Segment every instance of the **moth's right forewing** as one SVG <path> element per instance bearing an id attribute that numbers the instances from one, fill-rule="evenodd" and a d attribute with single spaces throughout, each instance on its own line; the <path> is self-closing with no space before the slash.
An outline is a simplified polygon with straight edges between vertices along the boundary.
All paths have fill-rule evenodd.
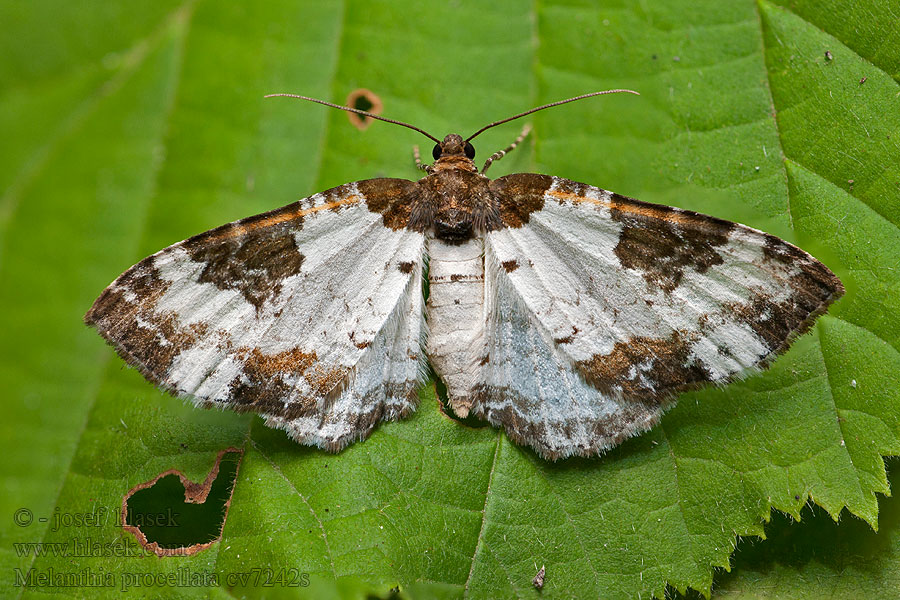
<path id="1" fill-rule="evenodd" d="M 485 244 L 487 297 L 492 304 L 486 337 L 489 346 L 480 401 L 473 409 L 548 457 L 594 453 L 652 425 L 678 393 L 709 383 L 724 384 L 763 367 L 844 292 L 840 282 L 826 267 L 805 252 L 773 236 L 734 223 L 688 211 L 645 203 L 577 182 L 531 174 L 506 175 L 493 183 L 504 227 L 488 233 Z"/>
<path id="2" fill-rule="evenodd" d="M 425 362 L 421 347 L 424 324 L 421 287 L 424 249 L 424 235 L 407 229 L 408 205 L 417 185 L 406 180 L 376 179 L 344 185 L 276 210 L 222 226 L 169 247 L 135 265 L 106 289 L 85 317 L 119 353 L 158 386 L 203 404 L 257 412 L 300 442 L 335 449 L 367 436 L 378 420 L 400 417 L 413 409 Z"/>

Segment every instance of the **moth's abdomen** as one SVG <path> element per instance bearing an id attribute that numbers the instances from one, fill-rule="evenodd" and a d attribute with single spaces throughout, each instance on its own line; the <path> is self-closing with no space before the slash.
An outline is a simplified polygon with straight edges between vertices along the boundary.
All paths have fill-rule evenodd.
<path id="1" fill-rule="evenodd" d="M 460 244 L 450 244 L 429 235 L 428 241 L 430 290 L 426 311 L 429 329 L 427 352 L 434 370 L 442 379 L 447 387 L 451 405 L 456 413 L 463 417 L 467 415 L 471 405 L 469 394 L 476 381 L 484 343 L 484 243 L 482 238 L 476 238 Z"/>

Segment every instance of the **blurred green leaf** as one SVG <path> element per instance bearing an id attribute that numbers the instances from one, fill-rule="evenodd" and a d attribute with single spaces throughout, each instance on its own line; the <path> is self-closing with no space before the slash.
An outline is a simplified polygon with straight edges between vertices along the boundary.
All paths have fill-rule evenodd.
<path id="1" fill-rule="evenodd" d="M 9 587 L 23 573 L 106 573 L 115 586 L 147 596 L 286 595 L 329 597 L 385 596 L 397 585 L 405 597 L 538 597 L 530 580 L 545 565 L 544 597 L 645 597 L 671 588 L 709 590 L 715 566 L 727 567 L 738 536 L 762 535 L 773 508 L 798 518 L 809 499 L 837 519 L 844 509 L 877 526 L 877 493 L 889 493 L 882 456 L 900 453 L 900 216 L 900 112 L 897 107 L 900 54 L 895 2 L 662 2 L 438 3 L 384 2 L 115 2 L 84 6 L 45 0 L 0 6 L 0 296 L 0 368 L 7 418 L 0 424 L 4 493 L 0 500 L 0 556 Z M 360 86 L 381 96 L 385 113 L 436 133 L 471 132 L 488 122 L 544 102 L 602 88 L 631 87 L 642 97 L 604 97 L 537 114 L 532 141 L 492 168 L 492 176 L 530 169 L 571 178 L 654 202 L 671 204 L 746 223 L 793 241 L 823 260 L 844 280 L 848 294 L 770 370 L 737 385 L 685 395 L 659 427 L 597 459 L 546 463 L 490 427 L 468 428 L 442 415 L 429 386 L 414 418 L 380 427 L 370 439 L 335 456 L 294 444 L 247 415 L 200 411 L 156 391 L 81 325 L 81 316 L 105 285 L 139 258 L 190 235 L 342 183 L 377 176 L 417 177 L 410 155 L 418 134 L 381 123 L 358 132 L 341 112 L 261 96 L 287 90 L 339 102 Z M 221 449 L 240 446 L 245 452 L 222 542 L 194 556 L 174 559 L 110 555 L 30 557 L 13 543 L 91 540 L 141 550 L 110 518 L 100 527 L 54 527 L 54 514 L 114 513 L 128 489 L 172 467 L 202 481 Z M 309 586 L 269 588 L 240 575 L 285 567 L 310 575 Z M 514 123 L 479 136 L 479 157 L 505 146 L 519 131 Z M 31 510 L 36 521 L 22 527 L 10 518 L 20 508 Z M 870 568 L 872 590 L 894 580 Z M 896 537 L 897 520 L 887 520 L 878 534 Z M 46 591 L 34 585 L 13 592 L 27 597 Z M 170 581 L 193 574 L 199 579 L 175 587 Z"/>

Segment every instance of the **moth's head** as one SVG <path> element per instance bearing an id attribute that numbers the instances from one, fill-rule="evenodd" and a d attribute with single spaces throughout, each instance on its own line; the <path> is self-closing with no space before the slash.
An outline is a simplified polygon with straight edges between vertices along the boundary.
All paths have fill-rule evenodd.
<path id="1" fill-rule="evenodd" d="M 475 150 L 471 143 L 463 139 L 459 134 L 449 134 L 440 142 L 433 147 L 432 153 L 435 163 L 429 168 L 429 172 L 432 173 L 447 169 L 461 169 L 469 171 L 477 171 L 473 161 L 475 154 Z"/>
<path id="2" fill-rule="evenodd" d="M 442 158 L 457 157 L 461 156 L 471 160 L 475 158 L 475 150 L 471 143 L 465 140 L 459 134 L 448 134 L 442 141 L 434 146 L 432 153 L 434 159 L 438 160 Z"/>

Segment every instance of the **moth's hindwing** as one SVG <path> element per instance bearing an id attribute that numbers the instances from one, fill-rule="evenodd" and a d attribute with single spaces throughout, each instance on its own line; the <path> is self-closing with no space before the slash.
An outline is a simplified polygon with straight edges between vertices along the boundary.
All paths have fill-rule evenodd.
<path id="1" fill-rule="evenodd" d="M 678 393 L 707 383 L 723 384 L 763 367 L 844 293 L 840 281 L 819 261 L 789 243 L 755 229 L 689 211 L 641 202 L 587 185 L 544 175 L 518 174 L 495 179 L 491 187 L 500 200 L 502 228 L 488 233 L 485 241 L 487 322 L 487 355 L 472 412 L 504 427 L 512 439 L 530 445 L 546 458 L 594 454 L 652 426 Z"/>
<path id="2" fill-rule="evenodd" d="M 423 234 L 405 229 L 414 182 L 395 179 L 375 179 L 344 185 L 276 210 L 225 225 L 166 248 L 129 269 L 104 291 L 85 317 L 123 357 L 157 385 L 177 395 L 191 397 L 197 404 L 259 412 L 270 425 L 283 428 L 297 441 L 336 450 L 354 440 L 365 438 L 379 420 L 399 418 L 415 408 L 416 390 L 424 372 L 422 294 Z"/>

